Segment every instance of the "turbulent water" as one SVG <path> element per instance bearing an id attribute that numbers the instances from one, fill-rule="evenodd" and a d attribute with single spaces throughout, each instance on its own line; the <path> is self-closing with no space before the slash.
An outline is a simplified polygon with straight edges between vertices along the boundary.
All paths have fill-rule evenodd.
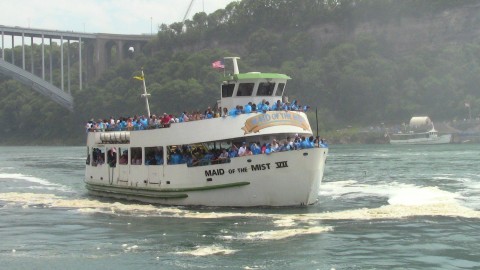
<path id="1" fill-rule="evenodd" d="M 309 207 L 277 208 L 205 208 L 171 207 L 102 199 L 88 196 L 84 187 L 83 178 L 86 151 L 84 147 L 0 147 L 0 269 L 7 269 L 449 269 L 480 269 L 480 145 L 457 145 L 407 146 L 376 145 L 372 146 L 331 146 L 324 179 L 320 189 L 318 204 Z"/>

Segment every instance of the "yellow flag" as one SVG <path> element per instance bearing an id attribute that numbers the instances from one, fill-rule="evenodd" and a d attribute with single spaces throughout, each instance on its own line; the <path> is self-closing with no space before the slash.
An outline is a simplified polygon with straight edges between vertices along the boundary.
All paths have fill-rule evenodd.
<path id="1" fill-rule="evenodd" d="M 135 76 L 132 78 L 136 78 L 135 79 L 143 81 L 144 79 L 144 77 L 142 76 Z"/>

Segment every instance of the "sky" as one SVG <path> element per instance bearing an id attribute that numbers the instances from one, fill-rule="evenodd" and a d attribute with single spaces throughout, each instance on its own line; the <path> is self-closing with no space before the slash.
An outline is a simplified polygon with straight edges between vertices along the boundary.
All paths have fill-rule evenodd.
<path id="1" fill-rule="evenodd" d="M 0 0 L 0 25 L 55 30 L 94 33 L 131 34 L 154 34 L 162 23 L 169 24 L 182 21 L 192 0 Z M 194 14 L 203 11 L 209 14 L 219 9 L 224 9 L 232 0 L 194 0 L 188 18 L 192 18 Z"/>

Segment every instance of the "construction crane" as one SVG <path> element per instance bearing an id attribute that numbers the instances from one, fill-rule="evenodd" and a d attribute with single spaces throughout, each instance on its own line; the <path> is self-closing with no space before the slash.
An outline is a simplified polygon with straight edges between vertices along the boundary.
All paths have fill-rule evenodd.
<path id="1" fill-rule="evenodd" d="M 194 2 L 194 0 L 191 0 L 191 1 L 183 18 L 182 23 L 183 25 L 185 21 L 190 12 L 192 6 Z"/>

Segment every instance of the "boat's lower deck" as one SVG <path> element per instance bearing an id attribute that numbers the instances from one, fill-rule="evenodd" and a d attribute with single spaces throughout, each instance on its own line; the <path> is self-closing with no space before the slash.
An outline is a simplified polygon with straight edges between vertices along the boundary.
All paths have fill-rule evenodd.
<path id="1" fill-rule="evenodd" d="M 152 203 L 179 205 L 238 206 L 256 206 L 260 205 L 277 206 L 312 204 L 316 201 L 328 150 L 327 148 L 312 148 L 307 149 L 273 153 L 269 155 L 263 154 L 232 158 L 226 163 L 221 163 L 202 166 L 190 166 L 186 164 L 139 165 L 125 164 L 87 166 L 86 177 L 87 188 L 91 194 L 117 198 L 136 200 Z"/>

